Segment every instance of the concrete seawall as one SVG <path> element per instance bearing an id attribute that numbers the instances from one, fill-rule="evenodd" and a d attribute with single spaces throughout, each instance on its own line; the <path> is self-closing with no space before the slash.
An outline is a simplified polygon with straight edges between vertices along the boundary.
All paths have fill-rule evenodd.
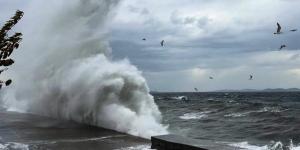
<path id="1" fill-rule="evenodd" d="M 152 143 L 151 147 L 152 149 L 161 150 L 231 150 L 235 149 L 235 148 L 227 146 L 228 145 L 218 144 L 208 140 L 197 140 L 191 139 L 177 135 L 164 135 L 162 136 L 157 136 L 151 137 L 151 141 Z"/>
<path id="2" fill-rule="evenodd" d="M 23 147 L 15 150 L 28 150 L 62 150 L 116 150 L 120 149 L 122 150 L 128 147 L 150 147 L 150 141 L 148 140 L 126 134 L 98 127 L 94 127 L 73 122 L 59 120 L 35 115 L 11 112 L 1 111 L 0 109 L 0 149 L 4 147 L 7 149 L 15 149 L 12 147 Z"/>

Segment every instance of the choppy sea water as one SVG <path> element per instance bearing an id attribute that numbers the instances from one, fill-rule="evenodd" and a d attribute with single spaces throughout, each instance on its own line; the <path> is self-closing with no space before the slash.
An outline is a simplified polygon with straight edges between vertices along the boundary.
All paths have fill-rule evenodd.
<path id="1" fill-rule="evenodd" d="M 280 93 L 272 92 L 249 92 L 245 93 L 152 93 L 163 115 L 163 123 L 169 125 L 169 129 L 171 133 L 183 135 L 196 139 L 206 139 L 236 147 L 237 149 L 260 150 L 295 150 L 300 149 L 300 93 L 296 92 L 284 92 Z M 188 101 L 181 100 L 182 96 L 188 97 Z"/>

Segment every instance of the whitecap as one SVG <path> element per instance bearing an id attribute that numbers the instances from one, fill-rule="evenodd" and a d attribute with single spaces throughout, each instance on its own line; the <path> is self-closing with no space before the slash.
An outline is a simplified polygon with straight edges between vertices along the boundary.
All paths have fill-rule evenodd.
<path id="1" fill-rule="evenodd" d="M 252 150 L 268 150 L 268 146 L 260 146 L 252 145 L 247 142 L 238 142 L 240 143 L 235 143 L 227 144 L 230 146 L 241 149 Z"/>
<path id="2" fill-rule="evenodd" d="M 154 150 L 150 148 L 152 147 L 149 145 L 137 145 L 139 146 L 126 147 L 118 149 L 114 149 L 117 150 Z"/>
<path id="3" fill-rule="evenodd" d="M 264 108 L 257 110 L 245 112 L 232 113 L 224 115 L 224 117 L 231 117 L 235 118 L 240 117 L 244 117 L 252 113 L 263 113 L 267 112 L 278 113 L 289 110 L 287 109 L 282 109 L 278 107 L 264 107 Z"/>
<path id="4" fill-rule="evenodd" d="M 287 109 L 282 109 L 278 107 L 265 107 L 260 110 L 256 112 L 267 112 L 278 113 L 289 110 Z"/>
<path id="5" fill-rule="evenodd" d="M 224 115 L 224 117 L 234 117 L 232 118 L 242 117 L 246 116 L 252 112 L 245 112 L 243 113 L 233 113 Z"/>
<path id="6" fill-rule="evenodd" d="M 181 118 L 179 119 L 188 120 L 195 120 L 205 118 L 209 116 L 207 114 L 211 112 L 212 111 L 206 111 L 204 112 L 190 113 L 186 113 L 178 118 Z"/>
<path id="7" fill-rule="evenodd" d="M 229 143 L 228 145 L 239 149 L 248 150 L 300 150 L 300 146 L 297 146 L 293 144 L 292 140 L 290 140 L 290 144 L 286 146 L 281 142 L 280 141 L 276 142 L 275 141 L 271 141 L 269 145 L 260 146 L 256 145 L 249 144 L 247 141 L 243 142 L 235 143 Z"/>
<path id="8" fill-rule="evenodd" d="M 0 146 L 0 150 L 29 150 L 29 146 L 25 144 L 19 143 L 9 142 L 11 143 L 1 143 Z"/>

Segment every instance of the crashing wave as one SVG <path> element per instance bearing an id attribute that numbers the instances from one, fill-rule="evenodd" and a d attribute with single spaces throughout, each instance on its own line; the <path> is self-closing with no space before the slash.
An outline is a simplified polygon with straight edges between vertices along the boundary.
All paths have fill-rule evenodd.
<path id="1" fill-rule="evenodd" d="M 108 18 L 112 17 L 112 13 L 119 2 L 118 0 L 109 1 L 103 0 L 79 0 L 65 1 L 57 0 L 49 1 L 45 6 L 43 1 L 37 0 L 31 0 L 28 10 L 25 10 L 25 14 L 24 21 L 26 25 L 22 32 L 24 33 L 24 40 L 21 47 L 22 51 L 16 56 L 18 61 L 11 75 L 15 79 L 15 83 L 13 87 L 7 91 L 3 98 L 4 105 L 10 110 L 15 110 L 28 112 L 36 114 L 54 117 L 104 127 L 138 136 L 148 138 L 153 135 L 163 134 L 167 133 L 166 127 L 161 124 L 161 114 L 151 95 L 145 79 L 142 77 L 142 73 L 134 66 L 130 64 L 128 60 L 124 60 L 115 62 L 110 59 L 111 48 L 107 39 L 107 28 L 106 26 Z"/>
<path id="2" fill-rule="evenodd" d="M 279 142 L 271 141 L 270 144 L 262 146 L 252 145 L 247 142 L 245 142 L 233 143 L 227 144 L 236 148 L 247 150 L 300 150 L 300 146 L 294 145 L 292 140 L 291 139 L 288 145 L 284 145 L 282 142 L 278 141 Z"/>

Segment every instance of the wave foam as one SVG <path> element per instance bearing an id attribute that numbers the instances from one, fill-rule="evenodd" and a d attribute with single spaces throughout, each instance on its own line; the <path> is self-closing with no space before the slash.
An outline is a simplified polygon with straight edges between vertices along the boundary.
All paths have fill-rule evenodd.
<path id="1" fill-rule="evenodd" d="M 180 119 L 187 120 L 193 120 L 202 119 L 208 117 L 207 113 L 208 114 L 212 112 L 210 111 L 206 111 L 204 112 L 191 113 L 187 113 L 179 117 Z"/>
<path id="2" fill-rule="evenodd" d="M 3 144 L 5 143 L 0 144 L 0 150 L 29 150 L 29 146 L 21 143 L 19 143 L 9 142 L 11 143 L 7 143 Z"/>
<path id="3" fill-rule="evenodd" d="M 224 117 L 234 117 L 232 118 L 242 117 L 246 116 L 252 112 L 245 112 L 243 113 L 233 113 L 224 115 Z"/>
<path id="4" fill-rule="evenodd" d="M 261 146 L 263 147 L 252 145 L 251 145 L 247 142 L 242 142 L 238 143 L 233 143 L 228 145 L 231 146 L 238 148 L 249 150 L 268 150 L 267 146 Z"/>
<path id="5" fill-rule="evenodd" d="M 266 113 L 264 112 L 279 113 L 285 111 L 289 110 L 288 109 L 284 109 L 277 107 L 264 107 L 264 108 L 257 110 L 245 112 L 242 112 L 232 113 L 224 115 L 224 117 L 231 117 L 235 118 L 240 117 L 244 117 L 252 113 Z"/>
<path id="6" fill-rule="evenodd" d="M 247 142 L 232 143 L 228 144 L 230 146 L 241 149 L 250 150 L 300 150 L 300 146 L 297 146 L 293 144 L 293 143 L 291 139 L 289 145 L 285 145 L 281 142 L 280 141 L 276 142 L 272 141 L 269 145 L 260 146 L 254 145 L 252 145 Z"/>
<path id="7" fill-rule="evenodd" d="M 256 112 L 267 112 L 278 113 L 289 110 L 287 109 L 283 109 L 279 107 L 264 107 L 264 108 Z"/>
<path id="8" fill-rule="evenodd" d="M 151 150 L 151 146 L 149 145 L 137 145 L 139 146 L 127 147 L 119 149 L 114 149 L 117 150 Z"/>
<path id="9" fill-rule="evenodd" d="M 166 127 L 161 124 L 161 114 L 150 93 L 146 80 L 142 77 L 142 73 L 134 66 L 130 64 L 128 60 L 117 61 L 112 61 L 110 58 L 111 49 L 107 40 L 107 31 L 106 24 L 119 0 L 110 1 L 104 0 L 76 0 L 68 1 L 54 0 L 46 4 L 39 0 L 32 0 L 24 17 L 26 28 L 24 28 L 24 39 L 20 48 L 22 50 L 16 57 L 17 62 L 11 75 L 15 79 L 15 83 L 4 96 L 4 104 L 10 110 L 15 110 L 80 122 L 107 128 L 147 138 L 154 135 L 164 134 L 168 133 Z"/>

